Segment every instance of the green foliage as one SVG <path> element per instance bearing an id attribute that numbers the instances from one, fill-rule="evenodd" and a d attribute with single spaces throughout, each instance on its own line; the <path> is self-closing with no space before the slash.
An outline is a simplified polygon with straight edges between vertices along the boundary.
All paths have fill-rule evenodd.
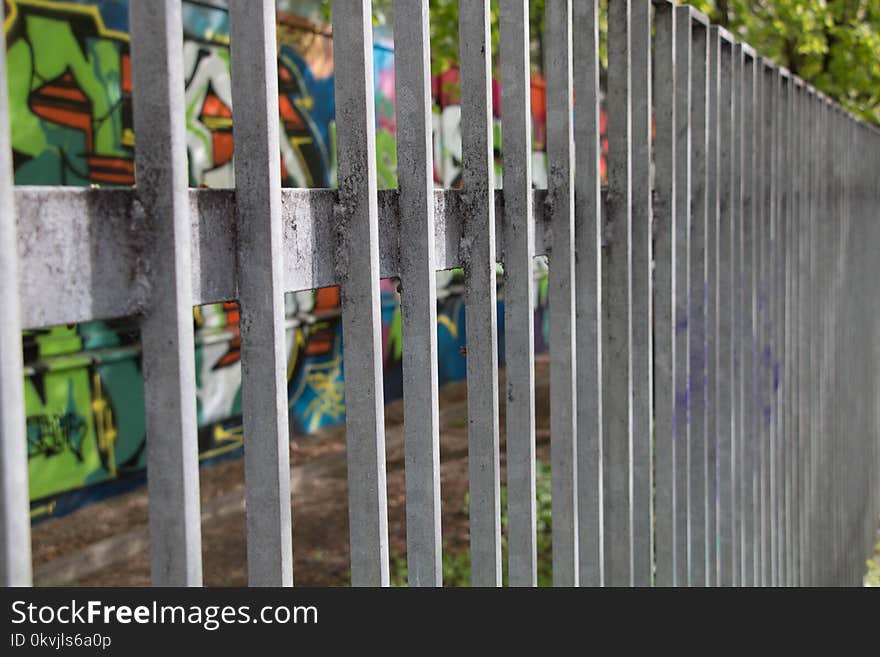
<path id="1" fill-rule="evenodd" d="M 432 58 L 432 69 L 435 74 L 440 73 L 456 63 L 459 57 L 458 26 L 458 0 L 429 0 Z M 545 0 L 529 0 L 532 69 L 538 70 L 542 68 L 543 52 L 542 36 L 544 28 Z M 392 26 L 393 21 L 393 0 L 372 0 L 374 25 Z M 490 15 L 492 49 L 496 66 L 500 45 L 499 22 L 499 0 L 491 0 Z M 605 38 L 607 21 L 604 1 L 600 7 L 600 55 L 604 65 L 606 58 Z M 323 7 L 325 20 L 330 21 L 330 1 L 325 0 Z"/>
<path id="2" fill-rule="evenodd" d="M 764 0 L 760 2 L 749 0 L 692 0 L 691 4 L 706 12 L 714 22 L 725 26 L 738 37 L 754 46 L 757 51 L 789 69 L 838 101 L 851 112 L 873 123 L 880 123 L 880 0 Z"/>
<path id="3" fill-rule="evenodd" d="M 867 571 L 864 578 L 864 585 L 867 587 L 880 587 L 880 539 L 878 539 L 873 558 L 867 561 Z"/>
<path id="4" fill-rule="evenodd" d="M 552 586 L 552 548 L 551 537 L 552 515 L 550 466 L 540 461 L 536 461 L 536 512 L 538 586 Z M 444 586 L 455 587 L 470 587 L 470 557 L 468 549 L 456 550 L 444 549 L 442 564 Z M 501 487 L 502 531 L 502 580 L 504 585 L 508 585 L 508 554 L 507 531 L 508 524 L 507 505 L 507 488 L 503 483 Z M 407 586 L 407 566 L 405 557 L 398 555 L 391 558 L 391 586 Z M 469 499 L 465 498 L 465 511 Z"/>
<path id="5" fill-rule="evenodd" d="M 708 14 L 714 22 L 726 27 L 738 37 L 752 45 L 761 54 L 784 66 L 838 101 L 850 111 L 868 121 L 880 124 L 880 0 L 689 0 L 691 4 Z M 458 0 L 430 0 L 432 57 L 434 73 L 441 71 L 458 60 Z M 545 0 L 530 0 L 533 69 L 540 69 L 543 53 L 542 35 Z M 391 26 L 393 0 L 373 0 L 374 24 Z M 608 61 L 605 40 L 607 30 L 606 0 L 600 3 L 601 54 L 603 65 Z M 498 0 L 492 0 L 491 12 L 493 50 L 497 57 L 499 41 L 498 18 Z M 329 0 L 325 4 L 325 16 L 329 19 Z"/>

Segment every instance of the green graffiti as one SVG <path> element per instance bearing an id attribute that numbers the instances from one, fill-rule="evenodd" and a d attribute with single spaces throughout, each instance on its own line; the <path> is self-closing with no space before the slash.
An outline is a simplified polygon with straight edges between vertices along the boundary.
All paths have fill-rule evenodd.
<path id="1" fill-rule="evenodd" d="M 57 492 L 82 486 L 92 472 L 101 469 L 101 460 L 94 437 L 94 426 L 90 406 L 91 400 L 88 371 L 85 367 L 71 370 L 51 371 L 28 377 L 25 382 L 25 396 L 29 464 L 29 490 L 31 499 L 38 499 Z"/>
<path id="2" fill-rule="evenodd" d="M 68 8 L 63 17 L 57 18 L 47 14 L 41 3 L 17 2 L 16 19 L 7 36 L 9 69 L 16 74 L 9 76 L 9 102 L 12 119 L 12 144 L 16 159 L 15 175 L 17 184 L 75 184 L 103 183 L 132 184 L 133 178 L 131 131 L 125 115 L 123 68 L 129 46 L 119 33 L 106 30 L 96 15 L 87 8 Z"/>

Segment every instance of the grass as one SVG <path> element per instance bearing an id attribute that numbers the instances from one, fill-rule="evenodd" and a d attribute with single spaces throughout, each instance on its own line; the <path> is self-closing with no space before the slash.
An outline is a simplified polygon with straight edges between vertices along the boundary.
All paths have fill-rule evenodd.
<path id="1" fill-rule="evenodd" d="M 864 578 L 864 586 L 869 587 L 880 587 L 880 538 L 878 538 L 878 542 L 875 548 L 875 552 L 873 558 L 867 561 L 867 571 Z"/>
<path id="2" fill-rule="evenodd" d="M 536 510 L 538 586 L 552 586 L 551 502 L 551 489 L 550 466 L 540 461 L 536 461 Z M 451 550 L 444 546 L 442 564 L 444 586 L 455 587 L 466 587 L 470 585 L 470 555 L 468 549 Z M 502 580 L 504 585 L 508 585 L 508 555 L 507 532 L 508 525 L 506 485 L 502 484 L 501 488 L 502 530 Z M 407 586 L 407 571 L 406 556 L 397 554 L 391 557 L 391 586 Z M 467 496 L 464 501 L 465 511 L 468 506 Z"/>

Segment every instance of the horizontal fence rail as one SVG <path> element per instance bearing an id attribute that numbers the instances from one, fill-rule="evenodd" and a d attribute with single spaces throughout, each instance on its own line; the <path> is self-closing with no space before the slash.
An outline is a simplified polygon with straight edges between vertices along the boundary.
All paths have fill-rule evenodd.
<path id="1" fill-rule="evenodd" d="M 601 189 L 599 2 L 548 2 L 543 67 L 547 77 L 548 190 L 533 190 L 531 163 L 529 2 L 501 3 L 499 52 L 504 140 L 501 189 L 496 189 L 492 121 L 492 45 L 489 0 L 460 0 L 463 168 L 461 189 L 432 189 L 429 1 L 395 1 L 399 190 L 377 190 L 371 2 L 333 3 L 336 93 L 338 189 L 282 189 L 279 175 L 274 2 L 230 2 L 232 87 L 236 110 L 235 189 L 186 189 L 180 5 L 173 1 L 132 0 L 133 109 L 137 135 L 137 185 L 127 190 L 13 186 L 4 46 L 0 41 L 0 292 L 11 301 L 0 319 L 0 573 L 5 585 L 30 585 L 31 571 L 21 330 L 127 316 L 140 316 L 145 369 L 152 577 L 154 585 L 202 585 L 192 306 L 235 299 L 241 304 L 248 564 L 251 585 L 293 585 L 292 526 L 284 349 L 284 293 L 340 285 L 345 351 L 351 577 L 354 585 L 390 584 L 379 278 L 398 278 L 402 312 L 408 579 L 411 586 L 443 585 L 435 272 L 463 268 L 467 316 L 468 458 L 471 578 L 474 585 L 500 586 L 503 580 L 497 295 L 498 263 L 503 271 L 509 584 L 534 587 L 538 581 L 536 493 L 533 267 L 537 255 L 549 259 L 553 583 L 564 586 L 757 586 L 858 585 L 876 535 L 880 498 L 880 306 L 875 299 L 880 266 L 880 133 L 692 8 L 663 0 L 608 0 L 607 191 Z"/>

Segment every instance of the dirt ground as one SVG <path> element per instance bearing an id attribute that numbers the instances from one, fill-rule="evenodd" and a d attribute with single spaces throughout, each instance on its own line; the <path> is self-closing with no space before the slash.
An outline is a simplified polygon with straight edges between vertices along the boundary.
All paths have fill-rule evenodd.
<path id="1" fill-rule="evenodd" d="M 148 523 L 146 487 L 91 505 L 65 517 L 49 520 L 34 527 L 32 537 L 35 578 L 37 585 L 74 584 L 88 586 L 149 585 Z M 296 585 L 343 586 L 349 583 L 347 480 L 344 425 L 291 440 L 294 578 Z M 202 531 L 204 584 L 208 586 L 241 586 L 247 584 L 243 461 L 238 459 L 200 468 L 203 521 Z M 444 550 L 467 550 L 469 538 L 465 498 L 468 486 L 466 385 L 462 382 L 445 385 L 440 392 L 442 522 Z M 389 532 L 391 557 L 405 557 L 406 547 L 402 401 L 396 401 L 385 408 Z M 549 462 L 549 360 L 539 355 L 536 366 L 537 457 Z M 504 397 L 501 393 L 501 450 L 502 482 L 504 475 Z"/>

